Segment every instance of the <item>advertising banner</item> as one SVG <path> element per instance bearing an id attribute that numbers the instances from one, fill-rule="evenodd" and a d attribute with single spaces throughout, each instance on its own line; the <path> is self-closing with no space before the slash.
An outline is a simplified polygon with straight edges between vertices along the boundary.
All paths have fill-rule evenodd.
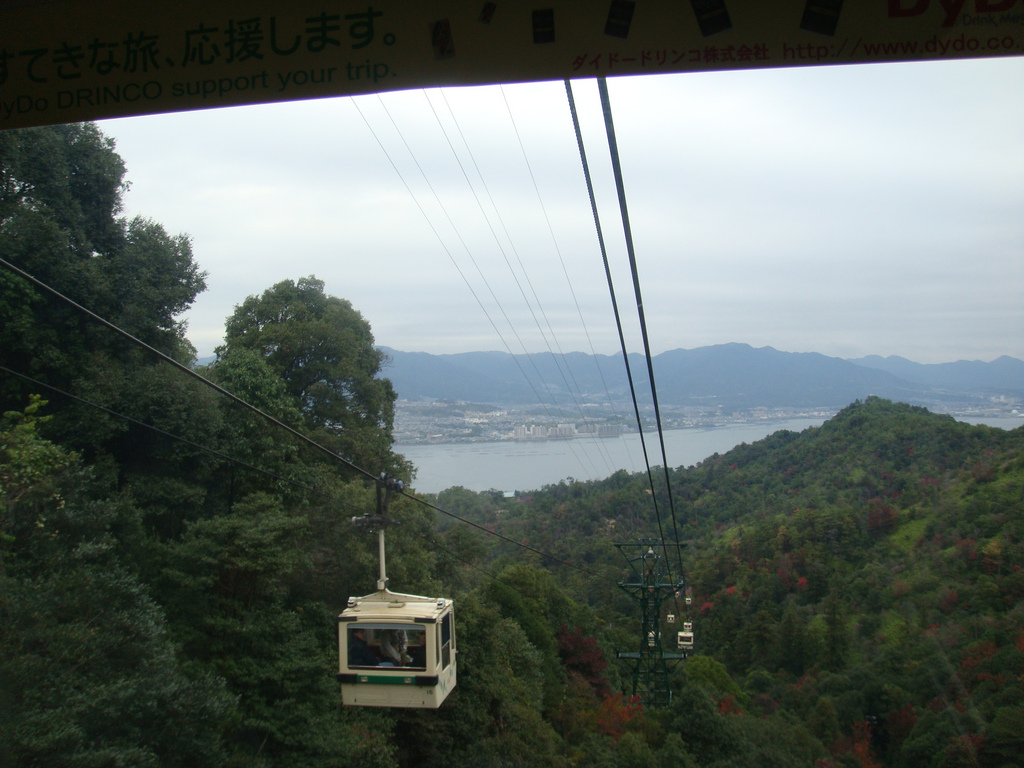
<path id="1" fill-rule="evenodd" d="M 287 3 L 229 0 L 141 3 L 136 0 L 0 0 L 0 129 L 132 115 L 430 87 L 772 67 L 806 66 L 1024 55 L 1024 0 L 589 0 L 291 0 Z"/>

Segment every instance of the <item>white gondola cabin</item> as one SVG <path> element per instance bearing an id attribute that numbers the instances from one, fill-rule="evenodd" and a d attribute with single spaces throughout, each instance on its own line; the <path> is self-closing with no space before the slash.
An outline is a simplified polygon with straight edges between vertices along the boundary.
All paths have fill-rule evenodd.
<path id="1" fill-rule="evenodd" d="M 379 575 L 376 592 L 364 597 L 349 597 L 347 608 L 338 616 L 339 680 L 343 705 L 407 708 L 438 708 L 456 686 L 456 648 L 453 601 L 442 597 L 434 598 L 390 592 L 387 588 L 384 529 L 392 522 L 388 516 L 388 501 L 393 490 L 402 491 L 402 482 L 383 477 L 377 488 L 378 515 L 351 519 L 354 524 L 376 530 L 379 550 Z"/>
<path id="2" fill-rule="evenodd" d="M 683 622 L 683 630 L 677 633 L 677 641 L 678 649 L 682 651 L 691 651 L 694 647 L 694 639 L 693 626 L 692 622 Z"/>
<path id="3" fill-rule="evenodd" d="M 349 605 L 338 618 L 339 674 L 343 704 L 385 707 L 438 708 L 456 685 L 456 648 L 452 600 L 394 593 L 383 589 L 368 596 L 349 599 Z"/>

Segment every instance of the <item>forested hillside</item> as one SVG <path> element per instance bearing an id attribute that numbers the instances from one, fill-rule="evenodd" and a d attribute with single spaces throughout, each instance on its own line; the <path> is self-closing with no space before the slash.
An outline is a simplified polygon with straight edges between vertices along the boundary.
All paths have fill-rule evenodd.
<path id="1" fill-rule="evenodd" d="M 829 752 L 835 764 L 913 766 L 1016 765 L 1024 747 L 1024 431 L 965 425 L 922 409 L 874 398 L 851 405 L 822 426 L 800 434 L 781 432 L 688 469 L 671 471 L 672 501 L 655 472 L 665 532 L 678 528 L 693 602 L 684 613 L 694 620 L 699 655 L 687 662 L 684 678 L 705 675 L 719 712 L 767 723 L 787 723 Z M 617 574 L 612 542 L 656 531 L 644 476 L 621 473 L 601 483 L 564 483 L 521 498 L 499 514 L 484 493 L 473 512 L 464 491 L 449 490 L 440 497 L 511 538 L 606 577 Z M 629 626 L 609 584 L 557 566 L 571 592 L 590 601 L 606 620 L 625 634 Z"/>
<path id="2" fill-rule="evenodd" d="M 393 392 L 366 318 L 314 277 L 283 280 L 235 309 L 216 360 L 199 372 L 273 418 L 248 410 L 153 353 L 195 365 L 179 318 L 204 285 L 187 236 L 170 236 L 156 222 L 118 218 L 126 171 L 109 141 L 92 125 L 0 132 L 0 260 L 0 314 L 0 766 L 541 766 L 716 767 L 733 766 L 1007 766 L 1024 747 L 1024 572 L 1024 432 L 970 426 L 912 407 L 874 398 L 852 404 L 823 426 L 800 434 L 782 432 L 692 467 L 654 476 L 619 473 L 601 482 L 563 483 L 512 498 L 454 488 L 420 502 L 414 490 L 392 501 L 387 570 L 396 591 L 455 598 L 459 685 L 440 709 L 397 711 L 341 707 L 337 683 L 336 617 L 349 596 L 371 593 L 377 573 L 376 541 L 349 520 L 375 508 L 374 483 L 381 472 L 412 481 L 408 464 L 392 451 Z M 639 643 L 634 605 L 617 585 L 627 568 L 613 543 L 657 534 L 656 500 L 666 538 L 676 540 L 692 603 L 670 608 L 696 625 L 697 652 L 676 670 L 670 706 L 646 710 L 627 695 L 629 680 L 613 653 Z M 68 304 L 43 286 L 49 285 L 153 347 L 147 350 Z M 279 426 L 285 423 L 326 450 L 297 439 Z"/>

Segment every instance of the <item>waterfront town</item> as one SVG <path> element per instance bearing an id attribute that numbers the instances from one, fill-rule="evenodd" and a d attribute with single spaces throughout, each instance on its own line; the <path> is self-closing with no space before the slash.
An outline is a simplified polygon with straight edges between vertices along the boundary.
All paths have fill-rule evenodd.
<path id="1" fill-rule="evenodd" d="M 400 400 L 396 405 L 394 438 L 396 443 L 406 445 L 439 443 L 560 440 L 588 437 L 613 438 L 637 431 L 631 406 L 624 404 L 617 408 L 587 404 L 571 413 L 564 409 L 552 410 L 539 406 L 514 406 L 452 402 L 413 402 Z M 665 406 L 660 409 L 664 429 L 697 428 L 801 418 L 827 418 L 835 414 L 833 409 L 758 408 L 749 411 L 724 414 L 712 408 Z M 653 409 L 648 407 L 640 409 L 645 430 L 656 428 Z"/>
<path id="2" fill-rule="evenodd" d="M 399 400 L 396 404 L 394 439 L 399 445 L 515 441 L 563 440 L 592 437 L 613 438 L 638 431 L 631 404 L 600 405 L 587 402 L 572 410 L 535 405 L 504 405 L 443 401 L 419 401 Z M 783 421 L 794 419 L 828 419 L 837 412 L 837 408 L 812 408 L 762 407 L 727 412 L 715 407 L 664 405 L 660 408 L 663 428 L 668 430 Z M 967 420 L 992 418 L 1019 419 L 1024 423 L 1024 404 L 1015 398 L 994 397 L 982 402 L 955 402 L 946 405 L 928 404 L 929 410 Z M 640 408 L 645 432 L 657 428 L 653 407 Z"/>

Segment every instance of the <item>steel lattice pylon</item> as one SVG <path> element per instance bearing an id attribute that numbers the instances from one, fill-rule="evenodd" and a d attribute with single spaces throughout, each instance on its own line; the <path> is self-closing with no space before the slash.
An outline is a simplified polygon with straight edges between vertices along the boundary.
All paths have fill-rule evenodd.
<path id="1" fill-rule="evenodd" d="M 632 666 L 632 695 L 639 698 L 645 707 L 662 706 L 671 703 L 670 669 L 687 657 L 685 653 L 668 653 L 663 650 L 661 631 L 661 608 L 665 602 L 684 592 L 685 584 L 681 576 L 675 581 L 671 580 L 665 560 L 658 552 L 662 545 L 661 539 L 643 539 L 631 544 L 615 544 L 631 565 L 632 579 L 617 584 L 640 605 L 642 626 L 639 650 L 635 651 L 616 651 L 616 657 Z"/>

